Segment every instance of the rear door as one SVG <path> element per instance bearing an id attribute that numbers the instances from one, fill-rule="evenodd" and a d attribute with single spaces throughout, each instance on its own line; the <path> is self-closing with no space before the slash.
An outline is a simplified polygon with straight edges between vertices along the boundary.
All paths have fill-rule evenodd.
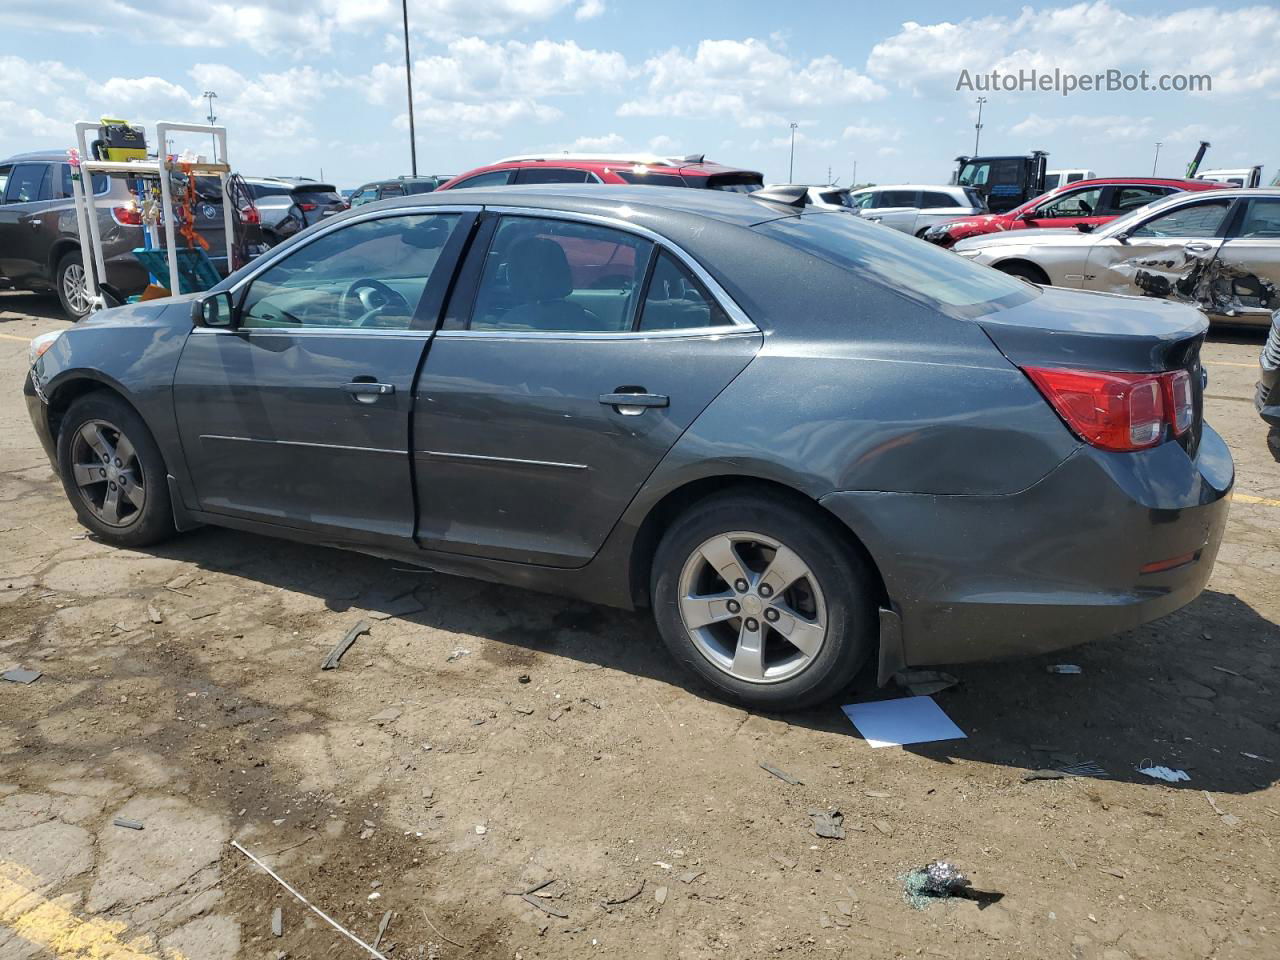
<path id="1" fill-rule="evenodd" d="M 1189 201 L 1164 209 L 1115 236 L 1102 237 L 1090 248 L 1085 266 L 1083 287 L 1089 289 L 1173 299 L 1202 306 L 1208 301 L 1209 277 L 1224 236 L 1233 202 L 1229 197 Z"/>
<path id="2" fill-rule="evenodd" d="M 901 190 L 889 189 L 878 191 L 872 207 L 863 211 L 862 215 L 866 218 L 907 233 L 914 233 L 918 212 L 920 192 L 913 190 Z"/>
<path id="3" fill-rule="evenodd" d="M 435 325 L 463 242 L 477 214 L 467 208 L 430 208 L 413 212 L 379 211 L 314 234 L 237 286 L 238 325 L 231 329 L 196 328 L 188 339 L 176 371 L 173 392 L 180 437 L 200 510 L 311 531 L 341 541 L 404 546 L 413 541 L 414 511 L 408 439 L 414 377 Z"/>
<path id="4" fill-rule="evenodd" d="M 743 369 L 759 348 L 762 336 L 698 267 L 639 228 L 579 221 L 549 213 L 512 213 L 487 218 L 465 263 L 442 329 L 433 341 L 418 384 L 413 425 L 419 544 L 427 549 L 519 562 L 574 567 L 590 560 L 652 470 L 707 404 Z"/>
<path id="5" fill-rule="evenodd" d="M 1228 234 L 1220 249 L 1213 271 L 1210 313 L 1229 318 L 1248 318 L 1264 320 L 1280 306 L 1280 196 L 1244 198 L 1233 215 Z"/>
<path id="6" fill-rule="evenodd" d="M 52 164 L 45 162 L 15 164 L 8 177 L 0 210 L 0 274 L 19 284 L 29 283 L 44 276 L 56 225 L 56 217 L 51 214 L 53 203 Z"/>

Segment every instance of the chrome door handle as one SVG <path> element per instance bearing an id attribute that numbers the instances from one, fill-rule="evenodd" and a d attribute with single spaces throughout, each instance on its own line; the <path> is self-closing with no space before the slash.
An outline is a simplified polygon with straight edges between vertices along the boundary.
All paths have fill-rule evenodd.
<path id="1" fill-rule="evenodd" d="M 616 392 L 599 395 L 599 401 L 602 405 L 613 406 L 621 415 L 634 416 L 642 414 L 647 408 L 664 408 L 669 406 L 669 396 L 643 392 Z"/>
<path id="2" fill-rule="evenodd" d="M 1184 245 L 1184 250 L 1188 252 L 1197 253 L 1201 253 L 1208 252 L 1211 248 L 1210 244 L 1198 242 L 1189 242 Z"/>
<path id="3" fill-rule="evenodd" d="M 394 384 L 363 381 L 353 381 L 343 385 L 343 389 L 353 396 L 354 400 L 361 403 L 375 403 L 379 397 L 394 394 L 395 390 Z"/>

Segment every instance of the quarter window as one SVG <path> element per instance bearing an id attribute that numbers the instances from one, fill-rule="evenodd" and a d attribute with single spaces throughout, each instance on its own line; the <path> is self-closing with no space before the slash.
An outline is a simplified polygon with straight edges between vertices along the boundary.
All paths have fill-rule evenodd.
<path id="1" fill-rule="evenodd" d="M 473 330 L 576 332 L 614 332 L 631 330 L 636 299 L 651 247 L 650 242 L 618 230 L 575 222 L 521 217 L 504 217 L 499 223 L 484 262 L 470 325 Z"/>
<path id="2" fill-rule="evenodd" d="M 476 175 L 458 183 L 451 189 L 469 188 L 509 184 L 513 170 L 508 169 L 504 170 L 492 171 Z"/>
<path id="3" fill-rule="evenodd" d="M 921 208 L 947 208 L 960 206 L 952 195 L 940 192 L 926 191 L 922 193 Z"/>
<path id="4" fill-rule="evenodd" d="M 588 181 L 588 171 L 559 168 L 537 168 L 531 167 L 520 169 L 517 173 L 514 183 L 521 184 L 576 183 L 584 183 Z"/>
<path id="5" fill-rule="evenodd" d="M 382 218 L 344 226 L 300 248 L 254 279 L 241 304 L 241 326 L 247 328 L 284 328 L 315 327 L 408 329 L 442 250 L 457 223 L 458 214 L 433 214 Z"/>
<path id="6" fill-rule="evenodd" d="M 1185 206 L 1156 217 L 1135 228 L 1129 235 L 1135 237 L 1162 238 L 1211 238 L 1216 236 L 1230 207 L 1231 200 L 1219 199 Z"/>
<path id="7" fill-rule="evenodd" d="M 72 180 L 72 169 L 69 163 L 60 164 L 61 172 L 61 198 L 74 198 L 74 191 Z M 104 173 L 96 173 L 92 175 L 93 194 L 98 195 L 103 195 L 107 193 L 110 187 L 110 177 Z M 0 181 L 0 193 L 3 189 L 3 183 Z"/>
<path id="8" fill-rule="evenodd" d="M 729 325 L 731 320 L 720 306 L 697 281 L 686 267 L 665 251 L 659 253 L 647 290 L 639 325 L 640 331 L 690 329 Z"/>
<path id="9" fill-rule="evenodd" d="M 1241 238 L 1266 239 L 1280 239 L 1280 198 L 1255 198 L 1251 200 L 1237 236 Z"/>

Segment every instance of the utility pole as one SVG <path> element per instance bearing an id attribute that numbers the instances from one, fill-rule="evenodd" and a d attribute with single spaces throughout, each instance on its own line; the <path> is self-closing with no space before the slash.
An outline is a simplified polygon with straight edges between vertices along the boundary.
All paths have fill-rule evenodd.
<path id="1" fill-rule="evenodd" d="M 402 0 L 402 6 L 404 37 L 409 128 L 411 152 L 411 173 L 415 178 L 418 172 L 416 157 L 416 140 L 413 105 L 411 67 L 410 45 L 407 6 L 407 0 Z"/>
<path id="2" fill-rule="evenodd" d="M 857 160 L 854 158 L 853 165 L 852 186 L 855 187 L 858 185 L 857 172 Z"/>
<path id="3" fill-rule="evenodd" d="M 974 154 L 976 157 L 979 153 L 980 134 L 982 127 L 982 115 L 983 105 L 987 102 L 987 98 L 983 97 L 979 97 L 975 100 L 978 106 L 978 116 L 975 125 L 975 141 Z"/>
<path id="4" fill-rule="evenodd" d="M 208 121 L 210 125 L 214 124 L 217 118 L 213 108 L 213 101 L 218 95 L 213 91 L 205 91 L 202 95 L 208 102 Z M 216 135 L 211 134 L 211 138 L 213 149 L 210 159 L 215 162 L 219 160 L 217 156 L 217 140 Z"/>
<path id="5" fill-rule="evenodd" d="M 1152 176 L 1155 177 L 1157 172 L 1157 167 L 1159 154 L 1162 142 L 1157 141 L 1155 145 L 1155 153 L 1153 161 Z"/>
<path id="6" fill-rule="evenodd" d="M 790 122 L 790 135 L 791 139 L 790 150 L 790 158 L 788 183 L 794 182 L 794 159 L 795 133 L 798 126 L 797 122 Z"/>

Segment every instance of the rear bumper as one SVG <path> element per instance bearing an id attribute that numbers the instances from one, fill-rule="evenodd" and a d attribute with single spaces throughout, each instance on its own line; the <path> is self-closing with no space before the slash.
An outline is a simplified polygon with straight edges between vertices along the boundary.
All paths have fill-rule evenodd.
<path id="1" fill-rule="evenodd" d="M 1046 477 L 1021 493 L 995 497 L 948 497 L 912 494 L 846 492 L 829 495 L 821 501 L 861 537 L 881 571 L 891 603 L 901 616 L 903 656 L 908 665 L 966 662 L 1047 652 L 1125 631 L 1176 610 L 1197 597 L 1209 579 L 1225 527 L 1235 469 L 1224 441 L 1206 424 L 1195 460 L 1174 442 L 1139 454 L 1109 454 L 1084 446 Z M 1142 566 L 1189 554 L 1195 559 L 1163 572 L 1142 574 Z"/>

